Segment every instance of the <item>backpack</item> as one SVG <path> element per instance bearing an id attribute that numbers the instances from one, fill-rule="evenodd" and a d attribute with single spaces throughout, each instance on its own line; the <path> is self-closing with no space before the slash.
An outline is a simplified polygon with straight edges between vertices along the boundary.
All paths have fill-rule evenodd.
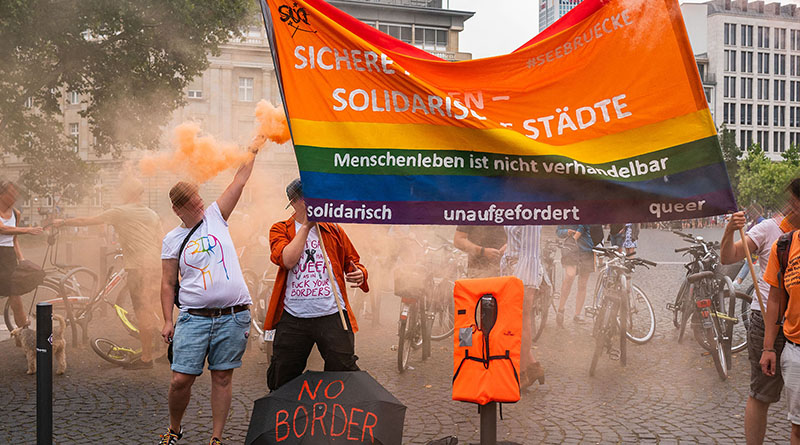
<path id="1" fill-rule="evenodd" d="M 779 267 L 778 276 L 779 288 L 782 289 L 786 298 L 781 300 L 779 308 L 780 309 L 777 324 L 782 324 L 785 315 L 785 311 L 788 305 L 789 294 L 784 282 L 786 270 L 788 266 L 791 245 L 796 231 L 791 231 L 781 235 L 776 243 L 776 250 Z"/>

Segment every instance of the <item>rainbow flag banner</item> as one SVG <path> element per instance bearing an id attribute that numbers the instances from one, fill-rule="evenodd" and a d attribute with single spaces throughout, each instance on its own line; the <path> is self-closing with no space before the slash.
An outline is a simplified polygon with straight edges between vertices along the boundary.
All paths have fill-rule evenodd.
<path id="1" fill-rule="evenodd" d="M 734 211 L 736 207 L 713 122 L 697 70 L 677 0 L 585 0 L 555 24 L 509 55 L 452 63 L 382 33 L 320 0 L 262 0 L 262 7 L 311 219 L 322 221 L 394 224 L 551 224 L 637 222 L 703 217 Z"/>

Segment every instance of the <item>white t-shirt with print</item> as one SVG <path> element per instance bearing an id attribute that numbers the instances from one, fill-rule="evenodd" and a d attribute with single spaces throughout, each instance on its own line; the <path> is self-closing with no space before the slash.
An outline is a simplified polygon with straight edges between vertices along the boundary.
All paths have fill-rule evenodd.
<path id="1" fill-rule="evenodd" d="M 222 308 L 240 305 L 248 305 L 252 303 L 240 266 L 227 224 L 222 216 L 218 206 L 215 202 L 205 210 L 203 222 L 191 236 L 182 252 L 178 252 L 182 243 L 192 228 L 178 226 L 163 238 L 161 259 L 178 259 L 181 277 L 180 300 L 181 310 L 205 308 Z"/>
<path id="2" fill-rule="evenodd" d="M 779 226 L 778 222 L 773 218 L 767 218 L 747 231 L 747 236 L 755 243 L 757 247 L 755 252 L 750 252 L 758 255 L 758 266 L 760 271 L 765 271 L 768 263 L 772 246 L 783 233 Z M 764 299 L 764 303 L 766 306 L 766 300 L 769 294 L 770 285 L 764 281 L 762 274 L 757 272 L 759 288 Z M 761 310 L 756 296 L 754 294 L 751 306 L 752 310 Z"/>
<path id="3" fill-rule="evenodd" d="M 287 278 L 284 303 L 284 309 L 292 315 L 299 318 L 312 318 L 330 315 L 339 311 L 331 293 L 331 286 L 318 234 L 317 228 L 313 227 L 309 232 L 304 248 L 299 261 L 289 272 Z M 334 286 L 341 305 L 345 307 L 338 284 L 335 280 Z M 299 231 L 301 224 L 295 221 L 295 229 Z"/>

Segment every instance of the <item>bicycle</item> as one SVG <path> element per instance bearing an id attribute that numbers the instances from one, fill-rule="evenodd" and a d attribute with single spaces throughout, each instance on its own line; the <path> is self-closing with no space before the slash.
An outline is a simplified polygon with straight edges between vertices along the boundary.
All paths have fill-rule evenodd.
<path id="1" fill-rule="evenodd" d="M 629 340 L 636 344 L 644 344 L 650 341 L 654 336 L 656 326 L 655 313 L 651 302 L 643 290 L 637 285 L 631 282 L 630 284 L 632 295 L 628 300 L 627 315 L 627 324 L 626 335 Z M 598 307 L 600 301 L 611 272 L 606 264 L 600 269 L 596 283 L 593 303 L 592 307 Z M 625 254 L 615 249 L 602 249 L 616 251 L 620 256 L 625 256 Z M 647 266 L 655 266 L 655 263 L 649 262 Z M 609 258 L 605 254 L 600 258 Z M 627 258 L 633 258 L 633 256 L 627 256 Z"/>
<path id="2" fill-rule="evenodd" d="M 693 335 L 698 344 L 711 355 L 720 378 L 725 381 L 732 366 L 731 355 L 744 350 L 747 345 L 747 333 L 749 326 L 749 314 L 752 297 L 736 290 L 729 276 L 723 272 L 717 251 L 719 243 L 706 241 L 701 237 L 675 231 L 674 233 L 693 245 L 675 250 L 692 256 L 692 260 L 686 265 L 686 276 L 674 303 L 666 306 L 674 312 L 673 323 L 679 328 L 679 342 L 682 341 L 687 322 L 691 317 Z"/>
<path id="3" fill-rule="evenodd" d="M 422 347 L 422 360 L 431 356 L 431 342 L 445 339 L 452 335 L 454 330 L 454 302 L 452 296 L 455 281 L 465 269 L 459 253 L 452 244 L 446 243 L 436 248 L 417 242 L 424 252 L 424 258 L 427 266 L 401 267 L 395 270 L 395 294 L 401 297 L 401 309 L 398 326 L 397 366 L 400 374 L 407 369 L 411 351 Z M 444 259 L 432 259 L 432 253 L 441 252 L 446 255 Z M 443 272 L 442 276 L 435 277 L 433 270 L 439 270 Z"/>
<path id="4" fill-rule="evenodd" d="M 560 297 L 559 287 L 556 286 L 556 277 L 557 269 L 555 265 L 555 260 L 556 252 L 563 247 L 563 241 L 559 240 L 547 240 L 541 251 L 541 261 L 543 269 L 543 279 L 532 303 L 532 315 L 531 320 L 532 328 L 532 341 L 536 341 L 542 334 L 548 318 L 551 306 L 553 311 L 557 311 L 556 303 Z"/>
<path id="5" fill-rule="evenodd" d="M 601 290 L 596 296 L 595 305 L 584 308 L 587 314 L 594 317 L 593 335 L 595 339 L 595 346 L 589 370 L 590 376 L 594 376 L 600 356 L 605 349 L 611 355 L 614 339 L 618 337 L 620 363 L 625 367 L 627 362 L 627 348 L 626 344 L 629 339 L 629 325 L 631 321 L 631 303 L 635 292 L 631 279 L 635 267 L 642 266 L 647 267 L 656 266 L 656 263 L 644 259 L 626 256 L 615 249 L 608 249 L 596 247 L 592 251 L 608 258 L 602 282 Z"/>
<path id="6" fill-rule="evenodd" d="M 74 265 L 59 263 L 59 230 L 50 225 L 46 247 L 41 266 L 45 273 L 45 277 L 43 281 L 36 289 L 22 296 L 23 300 L 30 300 L 26 314 L 29 321 L 35 323 L 35 312 L 36 304 L 40 302 L 47 302 L 53 304 L 53 313 L 62 316 L 73 331 L 73 341 L 76 341 L 74 318 L 68 311 L 73 309 L 78 310 L 85 306 L 89 299 L 86 295 L 90 295 L 97 284 L 97 276 L 91 270 Z M 9 332 L 18 327 L 15 322 L 10 303 L 7 299 L 4 309 L 4 321 Z M 70 272 L 80 268 L 80 270 L 70 274 Z"/>

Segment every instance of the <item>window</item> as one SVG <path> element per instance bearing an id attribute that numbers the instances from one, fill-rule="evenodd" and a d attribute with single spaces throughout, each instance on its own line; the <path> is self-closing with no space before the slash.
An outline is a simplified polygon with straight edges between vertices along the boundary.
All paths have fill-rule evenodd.
<path id="1" fill-rule="evenodd" d="M 769 132 L 767 131 L 758 131 L 756 132 L 757 138 L 756 136 L 756 141 L 765 152 L 769 150 Z"/>
<path id="2" fill-rule="evenodd" d="M 775 80 L 774 84 L 773 96 L 774 100 L 786 101 L 785 89 L 786 85 L 786 80 Z"/>
<path id="3" fill-rule="evenodd" d="M 778 75 L 786 75 L 786 55 L 774 54 L 774 73 Z"/>
<path id="4" fill-rule="evenodd" d="M 800 133 L 796 132 L 791 132 L 789 133 L 790 137 L 790 147 L 792 146 L 796 146 L 800 145 Z"/>
<path id="5" fill-rule="evenodd" d="M 724 44 L 729 45 L 736 46 L 736 24 L 724 23 Z"/>
<path id="6" fill-rule="evenodd" d="M 724 79 L 723 97 L 728 98 L 736 98 L 736 77 L 725 76 Z"/>
<path id="7" fill-rule="evenodd" d="M 774 28 L 774 49 L 781 49 L 786 50 L 786 28 Z"/>
<path id="8" fill-rule="evenodd" d="M 789 107 L 789 127 L 793 127 L 795 128 L 800 127 L 800 107 Z"/>
<path id="9" fill-rule="evenodd" d="M 736 104 L 734 103 L 724 103 L 723 110 L 723 122 L 727 124 L 735 124 Z"/>
<path id="10" fill-rule="evenodd" d="M 774 126 L 778 126 L 783 127 L 785 126 L 785 106 L 773 106 L 773 118 L 774 118 L 773 122 Z"/>
<path id="11" fill-rule="evenodd" d="M 253 93 L 254 82 L 254 78 L 246 77 L 239 77 L 239 101 L 244 102 L 251 102 L 254 100 Z"/>
<path id="12" fill-rule="evenodd" d="M 757 117 L 756 124 L 760 126 L 764 126 L 769 125 L 769 105 L 757 105 Z"/>
<path id="13" fill-rule="evenodd" d="M 751 144 L 752 146 L 753 139 L 752 130 L 741 130 L 740 133 L 740 147 L 744 149 L 749 148 Z"/>
<path id="14" fill-rule="evenodd" d="M 763 53 L 759 52 L 757 57 L 758 73 L 765 74 L 769 74 L 769 61 L 770 61 L 768 53 Z"/>
<path id="15" fill-rule="evenodd" d="M 201 99 L 203 98 L 203 94 L 202 90 L 188 90 L 187 95 L 189 99 Z"/>
<path id="16" fill-rule="evenodd" d="M 381 23 L 377 26 L 379 30 L 397 39 L 410 44 L 412 43 L 412 28 L 410 25 L 390 24 Z"/>
<path id="17" fill-rule="evenodd" d="M 758 90 L 757 95 L 757 99 L 762 100 L 769 100 L 769 79 L 758 79 L 757 82 Z"/>
<path id="18" fill-rule="evenodd" d="M 74 105 L 76 105 L 80 103 L 80 97 L 79 93 L 75 91 L 71 91 L 68 96 L 68 103 Z"/>
<path id="19" fill-rule="evenodd" d="M 757 40 L 758 48 L 770 48 L 769 41 L 769 35 L 770 27 L 758 26 L 757 31 Z"/>
<path id="20" fill-rule="evenodd" d="M 791 30 L 791 39 L 790 46 L 791 50 L 800 50 L 800 30 Z"/>
<path id="21" fill-rule="evenodd" d="M 741 62 L 740 71 L 747 73 L 753 73 L 753 51 L 741 51 Z"/>
<path id="22" fill-rule="evenodd" d="M 741 104 L 740 113 L 740 125 L 752 125 L 752 116 L 753 104 Z"/>
<path id="23" fill-rule="evenodd" d="M 29 109 L 33 107 L 33 99 L 32 97 L 28 97 L 25 101 L 24 104 L 25 108 L 27 108 Z"/>
<path id="24" fill-rule="evenodd" d="M 753 99 L 753 78 L 741 78 L 740 98 L 745 99 Z"/>
<path id="25" fill-rule="evenodd" d="M 800 76 L 800 56 L 789 56 L 790 64 L 790 75 L 793 76 Z"/>
<path id="26" fill-rule="evenodd" d="M 414 30 L 414 45 L 422 49 L 430 51 L 446 51 L 448 42 L 448 31 L 444 29 L 426 28 L 417 26 Z"/>
<path id="27" fill-rule="evenodd" d="M 76 153 L 79 149 L 79 135 L 80 131 L 79 127 L 79 123 L 69 123 L 69 132 L 70 136 L 73 140 L 73 148 Z"/>
<path id="28" fill-rule="evenodd" d="M 780 131 L 780 132 L 775 131 L 773 134 L 774 139 L 773 140 L 774 144 L 773 145 L 775 152 L 785 152 L 785 132 Z"/>
<path id="29" fill-rule="evenodd" d="M 92 206 L 97 207 L 102 207 L 102 178 L 100 178 L 95 182 L 94 191 L 92 198 Z"/>
<path id="30" fill-rule="evenodd" d="M 753 25 L 741 25 L 741 45 L 747 47 L 753 47 Z"/>
<path id="31" fill-rule="evenodd" d="M 724 50 L 725 63 L 724 70 L 727 71 L 732 71 L 730 72 L 736 71 L 736 50 Z"/>
<path id="32" fill-rule="evenodd" d="M 44 200 L 45 207 L 52 207 L 53 205 L 53 199 L 51 195 L 47 195 Z"/>
<path id="33" fill-rule="evenodd" d="M 800 82 L 796 81 L 789 81 L 789 101 L 792 102 L 800 101 Z"/>

